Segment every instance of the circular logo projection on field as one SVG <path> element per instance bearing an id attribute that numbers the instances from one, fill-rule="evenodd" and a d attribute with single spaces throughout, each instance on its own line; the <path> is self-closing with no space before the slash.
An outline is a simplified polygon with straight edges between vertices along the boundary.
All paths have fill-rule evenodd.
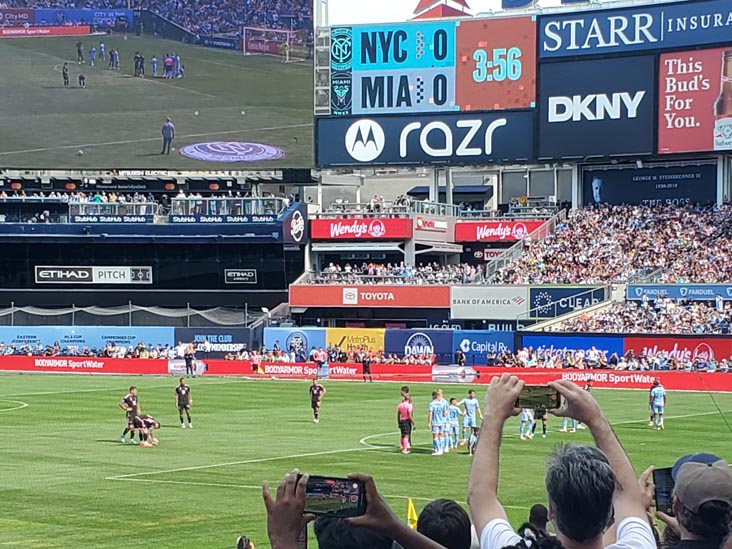
<path id="1" fill-rule="evenodd" d="M 265 144 L 246 142 L 234 142 L 216 141 L 187 145 L 179 150 L 182 155 L 193 159 L 211 162 L 256 162 L 280 159 L 285 157 L 285 152 L 277 147 Z"/>

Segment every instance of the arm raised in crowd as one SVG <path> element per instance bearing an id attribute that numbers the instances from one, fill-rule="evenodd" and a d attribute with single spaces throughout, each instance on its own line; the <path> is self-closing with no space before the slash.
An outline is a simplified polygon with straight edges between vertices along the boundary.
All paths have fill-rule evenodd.
<path id="1" fill-rule="evenodd" d="M 361 474 L 352 474 L 348 477 L 364 482 L 367 502 L 366 512 L 363 516 L 346 519 L 346 522 L 353 526 L 368 528 L 389 538 L 396 542 L 405 549 L 444 549 L 442 545 L 411 529 L 407 525 L 400 521 L 378 492 L 372 477 Z"/>
<path id="2" fill-rule="evenodd" d="M 468 490 L 468 502 L 473 523 L 478 533 L 482 533 L 486 525 L 496 519 L 508 520 L 505 511 L 498 499 L 499 458 L 502 433 L 505 421 L 510 417 L 517 415 L 521 411 L 514 406 L 525 384 L 516 377 L 504 374 L 499 378 L 493 378 L 487 390 L 483 409 L 484 419 L 476 451 L 472 465 Z"/>
<path id="3" fill-rule="evenodd" d="M 614 501 L 615 523 L 619 525 L 625 518 L 636 517 L 646 520 L 646 512 L 641 491 L 637 477 L 630 460 L 597 402 L 591 395 L 572 382 L 562 380 L 549 384 L 561 394 L 565 403 L 563 407 L 553 412 L 557 416 L 574 418 L 588 426 L 597 446 L 606 456 L 619 484 L 615 494 Z"/>
<path id="4" fill-rule="evenodd" d="M 267 513 L 267 529 L 272 549 L 297 549 L 299 534 L 308 522 L 312 521 L 315 517 L 304 513 L 308 475 L 304 475 L 298 480 L 299 471 L 295 470 L 285 476 L 278 488 L 276 498 L 272 498 L 267 481 L 263 482 L 263 496 Z M 348 477 L 364 482 L 367 506 L 364 516 L 345 519 L 346 523 L 352 526 L 365 528 L 396 541 L 405 549 L 444 549 L 443 546 L 404 525 L 388 506 L 378 492 L 372 477 L 361 474 L 352 474 Z"/>

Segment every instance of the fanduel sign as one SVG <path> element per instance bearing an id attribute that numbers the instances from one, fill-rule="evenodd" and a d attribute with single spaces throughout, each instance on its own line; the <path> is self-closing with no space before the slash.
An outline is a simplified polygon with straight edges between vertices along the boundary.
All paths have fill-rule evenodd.
<path id="1" fill-rule="evenodd" d="M 680 284 L 676 285 L 672 284 L 664 285 L 628 285 L 627 290 L 626 299 L 638 301 L 643 300 L 645 296 L 652 301 L 661 296 L 673 299 L 686 299 L 698 301 L 714 301 L 718 296 L 725 300 L 732 300 L 732 285 L 728 285 L 714 284 L 710 285 L 704 284 Z"/>
<path id="2" fill-rule="evenodd" d="M 532 156 L 533 121 L 531 112 L 504 112 L 500 113 L 487 113 L 443 114 L 427 116 L 388 116 L 369 118 L 346 117 L 330 118 L 320 118 L 316 120 L 316 162 L 320 167 L 366 165 L 479 164 L 506 161 L 530 160 Z"/>
<path id="3" fill-rule="evenodd" d="M 728 42 L 732 31 L 732 10 L 729 0 L 713 0 L 705 2 L 685 2 L 651 5 L 618 10 L 598 10 L 560 14 L 539 17 L 539 58 L 574 57 L 585 55 L 602 55 L 616 53 L 665 49 Z M 502 0 L 505 2 L 520 2 L 523 0 Z"/>

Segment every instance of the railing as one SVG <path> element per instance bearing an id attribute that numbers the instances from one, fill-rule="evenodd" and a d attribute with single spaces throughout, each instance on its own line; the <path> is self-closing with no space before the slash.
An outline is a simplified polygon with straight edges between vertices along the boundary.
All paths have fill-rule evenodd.
<path id="1" fill-rule="evenodd" d="M 407 217 L 411 214 L 417 214 L 456 217 L 460 214 L 460 208 L 456 205 L 425 201 L 413 201 L 409 203 L 394 202 L 372 203 L 334 203 L 324 212 L 317 214 L 315 218 L 354 217 L 358 218 L 373 217 Z"/>
<path id="2" fill-rule="evenodd" d="M 460 212 L 460 207 L 456 205 L 423 201 L 416 201 L 411 203 L 411 212 L 419 214 L 434 215 L 454 217 L 458 216 Z"/>
<path id="3" fill-rule="evenodd" d="M 537 212 L 533 211 L 524 213 L 520 213 L 510 212 L 505 214 L 500 210 L 464 210 L 459 213 L 459 218 L 480 219 L 493 219 L 500 218 L 501 220 L 522 219 L 534 219 L 538 220 L 545 219 L 549 219 L 558 213 L 556 210 L 550 211 L 541 211 Z"/>
<path id="4" fill-rule="evenodd" d="M 233 215 L 264 215 L 279 216 L 287 210 L 289 202 L 285 199 L 276 197 L 260 198 L 208 198 L 178 197 L 171 200 L 171 215 L 187 215 L 210 216 Z"/>
<path id="5" fill-rule="evenodd" d="M 542 241 L 555 232 L 558 225 L 565 222 L 567 217 L 566 210 L 561 210 L 559 213 L 552 217 L 545 223 L 528 235 L 528 237 L 515 243 L 514 245 L 507 249 L 499 256 L 493 259 L 486 264 L 485 273 L 485 280 L 491 282 L 497 272 L 511 263 L 519 259 L 526 247 L 528 242 L 533 242 Z"/>
<path id="6" fill-rule="evenodd" d="M 109 203 L 87 202 L 69 202 L 69 216 L 127 216 L 131 215 L 142 216 L 152 216 L 160 214 L 162 208 L 160 204 L 153 202 L 125 203 Z"/>
<path id="7" fill-rule="evenodd" d="M 410 205 L 391 202 L 387 202 L 375 204 L 369 203 L 343 203 L 335 202 L 325 211 L 317 214 L 313 217 L 320 218 L 329 218 L 354 217 L 358 218 L 373 217 L 408 217 L 410 212 Z"/>
<path id="8" fill-rule="evenodd" d="M 419 273 L 412 275 L 400 275 L 396 274 L 380 275 L 366 275 L 355 273 L 308 273 L 307 278 L 299 278 L 297 283 L 304 283 L 328 285 L 398 285 L 405 286 L 436 285 L 453 285 L 476 284 L 483 280 L 482 273 L 478 271 L 474 280 L 469 282 L 461 281 L 460 277 L 441 271 L 433 273 Z M 428 279 L 434 273 L 435 279 Z"/>

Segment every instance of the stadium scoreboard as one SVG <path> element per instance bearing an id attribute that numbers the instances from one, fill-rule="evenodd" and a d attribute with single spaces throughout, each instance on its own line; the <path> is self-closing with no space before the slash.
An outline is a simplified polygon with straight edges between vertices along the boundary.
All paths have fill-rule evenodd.
<path id="1" fill-rule="evenodd" d="M 331 29 L 330 69 L 331 81 L 331 115 L 337 116 L 434 113 L 530 108 L 535 106 L 536 25 L 533 17 L 519 17 L 510 19 L 419 22 L 397 25 L 335 27 Z"/>

